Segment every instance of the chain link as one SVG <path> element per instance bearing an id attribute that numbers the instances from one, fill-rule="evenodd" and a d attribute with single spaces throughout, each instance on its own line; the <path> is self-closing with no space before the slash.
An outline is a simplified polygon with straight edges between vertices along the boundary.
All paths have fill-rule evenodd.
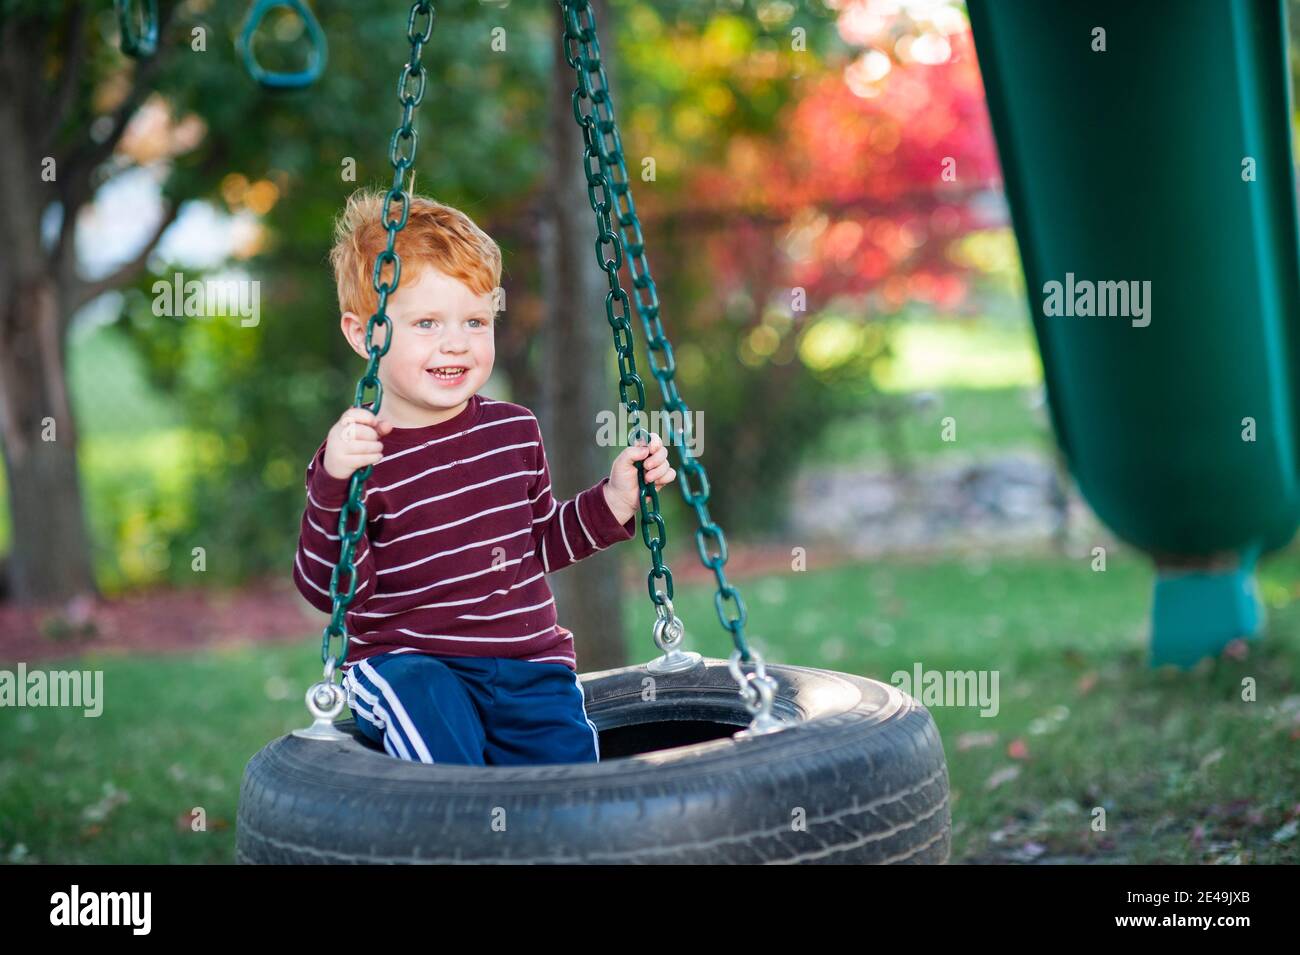
<path id="1" fill-rule="evenodd" d="M 619 395 L 630 416 L 643 421 L 646 401 L 643 380 L 637 375 L 628 312 L 628 294 L 622 289 L 617 274 L 626 253 L 634 291 L 634 307 L 644 327 L 652 373 L 659 383 L 664 402 L 667 443 L 679 450 L 682 497 L 695 511 L 699 526 L 695 536 L 702 563 L 714 573 L 717 585 L 715 604 L 722 626 L 729 631 L 741 661 L 750 662 L 750 651 L 743 633 L 748 613 L 738 591 L 728 582 L 723 567 L 728 559 L 725 536 L 708 512 L 709 483 L 705 469 L 690 451 L 690 410 L 677 392 L 673 352 L 660 319 L 660 303 L 645 252 L 644 237 L 632 197 L 629 177 L 589 0 L 560 0 L 564 17 L 564 54 L 578 81 L 572 95 L 572 112 L 582 131 L 585 147 L 583 158 L 589 198 L 597 223 L 596 256 L 610 284 L 604 307 L 613 335 L 619 370 Z M 673 592 L 671 572 L 661 557 L 667 540 L 656 488 L 645 483 L 643 465 L 636 463 L 643 542 L 650 551 L 652 566 L 646 583 L 658 611 Z M 639 424 L 629 435 L 629 446 L 649 435 Z M 681 415 L 682 431 L 673 429 L 671 413 Z M 727 600 L 734 601 L 735 616 L 727 614 Z M 617 216 L 619 231 L 614 235 L 611 217 Z M 716 553 L 708 554 L 708 540 L 716 543 Z M 605 245 L 612 246 L 612 257 L 605 256 Z"/>
<path id="2" fill-rule="evenodd" d="M 431 0 L 413 2 L 408 19 L 407 37 L 411 47 L 410 57 L 399 78 L 397 96 L 403 109 L 401 122 L 391 139 L 389 157 L 395 171 L 391 187 L 384 197 L 383 218 L 388 235 L 386 248 L 377 255 L 371 282 L 378 296 L 377 309 L 367 322 L 365 344 L 369 358 L 366 369 L 357 384 L 353 407 L 363 407 L 367 390 L 374 389 L 370 410 L 378 415 L 384 393 L 378 375 L 379 362 L 391 346 L 392 324 L 386 313 L 387 300 L 398 288 L 402 263 L 395 249 L 397 234 L 406 226 L 410 208 L 410 195 L 403 187 L 405 175 L 414 163 L 418 139 L 414 125 L 414 111 L 423 99 L 427 77 L 420 56 L 434 29 L 435 13 Z M 351 474 L 347 498 L 339 517 L 340 553 L 330 581 L 331 616 L 322 636 L 322 660 L 328 680 L 346 659 L 349 642 L 345 615 L 357 589 L 355 549 L 365 532 L 367 516 L 362 490 L 373 469 L 371 464 Z M 338 656 L 331 656 L 331 642 L 337 637 L 342 642 Z M 375 332 L 384 329 L 383 346 L 375 344 Z M 347 574 L 346 592 L 339 592 L 342 575 Z M 400 203 L 400 213 L 393 217 L 394 203 Z M 391 276 L 385 281 L 384 272 L 391 266 Z"/>

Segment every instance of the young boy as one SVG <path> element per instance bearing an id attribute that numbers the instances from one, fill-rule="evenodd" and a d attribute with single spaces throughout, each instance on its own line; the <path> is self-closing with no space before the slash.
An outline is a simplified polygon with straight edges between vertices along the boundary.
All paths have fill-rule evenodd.
<path id="1" fill-rule="evenodd" d="M 598 761 L 600 750 L 595 726 L 587 718 L 571 633 L 559 624 L 546 576 L 634 535 L 638 490 L 635 462 L 642 461 L 647 481 L 661 488 L 676 478 L 659 435 L 618 455 L 608 477 L 569 500 L 554 500 L 538 421 L 527 407 L 478 395 L 495 362 L 493 290 L 500 284 L 501 256 L 498 245 L 461 212 L 426 198 L 412 197 L 409 219 L 395 246 L 402 263 L 399 289 L 386 303 L 393 343 L 378 365 L 384 395 L 378 419 L 370 410 L 349 407 L 332 427 L 306 471 L 307 500 L 293 574 L 299 592 L 317 609 L 330 611 L 329 582 L 339 554 L 338 519 L 353 471 L 374 465 L 364 489 L 367 532 L 356 548 L 357 588 L 345 621 L 352 640 L 343 669 L 349 704 L 361 731 L 395 757 L 423 762 L 500 765 Z M 365 358 L 365 323 L 378 304 L 371 282 L 376 255 L 386 244 L 381 193 L 354 193 L 338 220 L 331 260 L 337 284 L 343 334 L 358 354 Z"/>

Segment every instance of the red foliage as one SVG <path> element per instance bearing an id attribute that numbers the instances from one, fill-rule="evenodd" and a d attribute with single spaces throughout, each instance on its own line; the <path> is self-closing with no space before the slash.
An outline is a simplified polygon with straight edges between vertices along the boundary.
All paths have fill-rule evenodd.
<path id="1" fill-rule="evenodd" d="M 710 242 L 711 264 L 722 290 L 744 283 L 755 262 L 767 264 L 774 244 L 784 251 L 774 258 L 782 274 L 766 276 L 779 287 L 803 286 L 811 306 L 838 294 L 858 295 L 877 289 L 888 306 L 919 299 L 945 308 L 961 303 L 967 289 L 962 270 L 947 254 L 950 241 L 985 223 L 970 199 L 999 185 L 999 168 L 971 36 L 966 31 L 948 36 L 952 55 L 940 65 L 894 61 L 886 77 L 867 83 L 861 65 L 805 80 L 805 93 L 788 107 L 779 135 L 768 139 L 736 136 L 721 164 L 698 169 L 689 188 L 696 210 L 740 213 L 779 223 L 778 228 L 730 228 Z M 872 53 L 879 68 L 883 53 Z"/>

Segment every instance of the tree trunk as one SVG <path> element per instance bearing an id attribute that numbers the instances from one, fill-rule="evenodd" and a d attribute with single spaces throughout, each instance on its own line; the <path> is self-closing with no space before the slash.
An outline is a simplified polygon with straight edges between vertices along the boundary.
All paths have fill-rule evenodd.
<path id="1" fill-rule="evenodd" d="M 97 593 L 78 470 L 77 437 L 66 375 L 66 336 L 73 313 L 99 293 L 123 286 L 137 274 L 179 208 L 173 205 L 143 250 L 111 274 L 87 283 L 78 276 L 75 241 L 78 211 L 94 196 L 97 170 L 112 155 L 133 115 L 151 91 L 168 46 L 168 26 L 181 3 L 166 0 L 159 4 L 160 40 L 158 55 L 135 64 L 125 93 L 112 112 L 99 118 L 111 120 L 105 134 L 90 136 L 91 123 L 69 124 L 70 119 L 99 112 L 83 100 L 93 85 L 85 83 L 90 35 L 98 31 L 87 3 L 61 4 L 57 16 L 35 4 L 21 14 L 0 17 L 0 177 L 0 231 L 6 245 L 0 256 L 0 449 L 5 461 L 12 532 L 6 595 L 20 602 L 54 602 Z M 44 213 L 57 201 L 62 220 L 53 246 L 47 249 L 41 225 Z M 63 136 L 67 125 L 78 125 L 79 135 Z M 212 164 L 218 154 L 210 150 L 205 161 Z"/>
<path id="2" fill-rule="evenodd" d="M 583 140 L 572 113 L 571 94 L 576 82 L 556 35 L 551 96 L 549 202 L 539 232 L 545 323 L 542 352 L 541 401 L 537 411 L 547 449 L 555 497 L 563 500 L 592 485 L 609 472 L 612 452 L 596 444 L 597 412 L 616 406 L 617 389 L 611 369 L 612 339 L 603 304 L 607 284 L 594 256 L 595 218 L 588 200 L 582 160 Z M 621 622 L 620 567 L 627 548 L 615 546 L 551 576 L 560 623 L 574 634 L 579 670 L 588 671 L 626 666 L 627 655 Z M 611 36 L 604 2 L 593 2 L 596 18 L 606 37 Z"/>
<path id="3" fill-rule="evenodd" d="M 55 289 L 47 278 L 22 282 L 9 298 L 0 322 L 0 426 L 8 485 L 12 532 L 9 586 L 12 598 L 19 602 L 55 601 L 96 593 L 77 465 L 77 443 L 65 373 L 62 325 Z"/>
<path id="4" fill-rule="evenodd" d="M 41 100 L 48 81 L 44 45 L 45 22 L 37 17 L 0 19 L 0 145 L 0 232 L 6 239 L 0 258 L 0 452 L 4 457 L 11 522 L 11 544 L 4 595 L 18 602 L 48 602 L 96 593 L 77 465 L 77 443 L 65 372 L 65 348 L 69 300 L 76 277 L 72 239 L 79 202 L 89 193 L 89 172 L 70 162 L 60 163 L 57 183 L 42 178 L 46 147 L 53 142 L 63 102 Z M 74 89 L 82 46 L 82 10 L 73 8 L 68 27 L 71 47 L 65 51 L 59 82 L 64 94 Z M 62 201 L 64 217 L 55 247 L 47 253 L 42 241 L 41 217 L 47 205 L 57 197 Z"/>

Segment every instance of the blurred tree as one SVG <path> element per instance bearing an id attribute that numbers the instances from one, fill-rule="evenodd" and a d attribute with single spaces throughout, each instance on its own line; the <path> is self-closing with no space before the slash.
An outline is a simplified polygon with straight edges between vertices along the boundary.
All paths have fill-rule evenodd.
<path id="1" fill-rule="evenodd" d="M 673 19 L 683 6 L 638 5 L 627 12 L 627 70 L 635 104 L 625 141 L 631 158 L 653 177 L 637 184 L 638 205 L 651 221 L 648 242 L 660 281 L 666 328 L 691 330 L 679 357 L 679 382 L 688 401 L 705 420 L 705 457 L 712 482 L 711 515 L 728 526 L 762 532 L 780 528 L 789 484 L 804 452 L 836 415 L 882 406 L 889 400 L 872 387 L 872 365 L 888 354 L 887 320 L 909 302 L 952 311 L 965 300 L 972 263 L 954 249 L 963 236 L 992 224 L 978 200 L 998 186 L 998 167 L 967 21 L 956 3 L 873 4 L 862 0 L 830 0 L 821 8 L 782 3 L 720 5 L 703 25 Z"/>
<path id="2" fill-rule="evenodd" d="M 13 519 L 10 589 L 19 600 L 62 598 L 94 590 L 77 473 L 76 438 L 63 367 L 67 328 L 79 308 L 106 291 L 131 287 L 124 318 L 159 382 L 184 405 L 195 428 L 212 436 L 210 469 L 197 497 L 194 523 L 212 538 L 176 542 L 174 558 L 187 568 L 194 543 L 215 551 L 212 569 L 227 579 L 265 563 L 270 546 L 283 551 L 286 527 L 267 519 L 294 512 L 306 446 L 348 404 L 350 369 L 360 366 L 337 332 L 337 310 L 323 260 L 335 211 L 358 184 L 389 182 L 388 140 L 400 114 L 395 81 L 408 54 L 403 5 L 375 14 L 341 2 L 315 5 L 333 45 L 325 78 L 307 92 L 274 94 L 257 87 L 236 60 L 232 42 L 245 12 L 238 3 L 161 2 L 158 53 L 137 62 L 120 55 L 111 4 L 73 1 L 4 0 L 0 21 L 0 210 L 10 254 L 0 259 L 0 423 Z M 420 127 L 425 131 L 417 169 L 437 186 L 438 197 L 490 217 L 470 197 L 491 195 L 504 202 L 535 184 L 541 151 L 528 134 L 541 103 L 537 82 L 550 64 L 547 47 L 534 39 L 545 22 L 550 44 L 558 23 L 556 11 L 484 4 L 440 22 L 423 60 L 431 74 Z M 175 272 L 154 253 L 185 200 L 198 198 L 259 219 L 257 238 L 237 253 L 247 274 L 270 277 L 260 324 L 155 315 L 150 303 L 153 276 Z M 78 273 L 75 237 L 80 216 L 107 181 L 145 168 L 158 173 L 164 209 L 149 238 L 107 275 L 88 277 Z M 283 69 L 302 57 L 300 20 L 278 10 L 258 34 L 259 60 Z"/>
<path id="3" fill-rule="evenodd" d="M 248 79 L 232 46 L 248 4 L 163 0 L 160 52 L 138 63 L 121 56 L 109 3 L 0 0 L 4 90 L 0 95 L 0 204 L 13 254 L 0 261 L 0 291 L 9 291 L 0 324 L 0 411 L 14 522 L 14 589 L 28 596 L 66 596 L 91 586 L 61 359 L 68 324 L 79 307 L 107 290 L 124 289 L 120 323 L 196 434 L 192 452 L 202 464 L 188 518 L 171 542 L 172 578 L 188 579 L 192 547 L 208 550 L 208 577 L 234 581 L 256 572 L 282 573 L 298 523 L 304 462 L 349 400 L 361 363 L 337 332 L 337 306 L 325 259 L 335 213 L 356 186 L 389 182 L 388 142 L 400 112 L 394 87 L 407 51 L 404 5 L 367 7 L 331 0 L 311 4 L 332 42 L 326 75 L 304 93 L 268 93 Z M 708 446 L 728 449 L 706 460 L 715 483 L 711 507 L 751 530 L 781 515 L 780 479 L 830 416 L 868 400 L 867 371 L 884 340 L 861 322 L 864 296 L 892 289 L 948 295 L 955 286 L 930 229 L 953 222 L 921 192 L 935 183 L 926 170 L 947 139 L 979 141 L 980 116 L 968 109 L 968 78 L 929 64 L 904 85 L 888 86 L 914 68 L 891 41 L 892 74 L 875 99 L 844 90 L 880 68 L 848 70 L 866 56 L 834 2 L 610 0 L 610 28 L 601 39 L 619 78 L 615 101 L 669 332 L 678 348 L 682 393 L 693 408 L 709 410 Z M 556 196 L 545 128 L 555 125 L 547 99 L 561 23 L 555 5 L 483 2 L 441 13 L 423 61 L 431 73 L 420 114 L 416 190 L 467 209 L 504 247 L 507 318 L 498 334 L 498 362 L 512 399 L 539 406 L 563 351 L 543 355 L 544 334 L 557 322 L 555 268 L 543 254 Z M 262 287 L 261 323 L 154 314 L 152 286 L 159 277 L 203 278 L 194 262 L 162 260 L 157 242 L 190 199 L 253 224 L 228 266 Z M 165 202 L 144 247 L 124 251 L 108 275 L 78 276 L 74 250 L 75 223 L 106 182 L 144 170 L 156 175 Z M 298 18 L 277 12 L 259 33 L 259 60 L 270 66 L 290 67 L 302 57 Z M 919 91 L 939 98 L 928 146 L 916 139 L 926 124 L 900 111 Z M 615 402 L 608 347 L 597 365 L 571 364 Z M 596 323 L 609 344 L 603 312 L 568 303 L 572 319 Z M 584 194 L 577 220 L 589 255 L 593 228 Z M 57 442 L 37 441 L 44 418 L 57 422 Z M 807 314 L 789 303 L 794 285 L 807 290 Z M 933 278 L 892 287 L 924 264 Z M 933 88 L 955 79 L 965 84 L 955 99 Z M 770 484 L 769 507 L 742 507 Z M 882 158 L 892 134 L 902 170 Z M 54 159 L 55 181 L 40 179 L 45 156 Z"/>
<path id="4" fill-rule="evenodd" d="M 63 597 L 93 588 L 77 478 L 75 425 L 67 401 L 62 360 L 68 327 L 79 308 L 109 290 L 124 289 L 121 325 L 132 336 L 157 384 L 180 406 L 199 439 L 193 447 L 203 463 L 188 525 L 172 541 L 173 578 L 185 577 L 194 545 L 207 549 L 210 576 L 233 581 L 259 569 L 278 569 L 299 508 L 301 464 L 350 396 L 357 360 L 337 334 L 333 292 L 323 260 L 334 215 L 355 186 L 388 182 L 388 138 L 399 114 L 394 81 L 408 51 L 402 15 L 332 1 L 312 5 L 332 43 L 325 77 L 305 93 L 268 93 L 252 83 L 235 57 L 233 41 L 248 5 L 161 0 L 159 52 L 138 62 L 121 56 L 111 4 L 75 1 L 3 0 L 4 89 L 0 107 L 4 223 L 15 254 L 2 260 L 0 291 L 7 291 L 0 344 L 4 446 L 13 521 L 11 589 L 23 599 Z M 498 346 L 514 398 L 531 403 L 541 398 L 535 333 L 544 319 L 538 300 L 537 225 L 545 218 L 547 160 L 535 131 L 547 125 L 544 91 L 559 33 L 559 13 L 553 7 L 483 3 L 441 18 L 423 59 L 430 71 L 415 188 L 466 208 L 499 237 L 508 260 L 503 282 L 513 309 Z M 157 253 L 162 236 L 192 198 L 255 223 L 252 238 L 234 253 L 238 274 L 262 283 L 262 321 L 244 328 L 235 320 L 154 314 L 152 288 L 157 276 L 204 277 L 194 263 L 161 261 Z M 121 252 L 119 266 L 106 275 L 78 275 L 76 224 L 106 183 L 143 170 L 156 175 L 164 200 L 162 213 L 142 247 Z M 259 60 L 271 68 L 293 68 L 302 58 L 301 22 L 279 10 L 267 18 L 256 43 Z M 717 11 L 706 3 L 666 4 L 670 14 L 709 20 Z M 58 441 L 37 441 L 44 420 L 54 420 Z M 624 42 L 640 28 L 634 22 L 622 30 Z M 355 162 L 355 182 L 343 174 Z M 632 102 L 649 87 L 628 92 Z"/>
<path id="5" fill-rule="evenodd" d="M 10 496 L 14 544 L 7 585 L 18 600 L 73 596 L 94 591 L 76 460 L 77 439 L 64 372 L 66 331 L 77 308 L 104 290 L 124 284 L 144 264 L 142 255 L 107 276 L 93 281 L 79 274 L 74 240 L 78 214 L 90 200 L 107 164 L 144 99 L 162 60 L 147 62 L 108 90 L 98 83 L 105 59 L 94 8 L 83 3 L 6 2 L 0 12 L 0 88 L 0 221 L 8 251 L 0 262 L 0 425 Z M 151 247 L 176 213 L 172 205 L 150 241 Z M 52 242 L 44 234 L 50 208 L 57 210 Z M 169 20 L 175 5 L 164 5 Z"/>

